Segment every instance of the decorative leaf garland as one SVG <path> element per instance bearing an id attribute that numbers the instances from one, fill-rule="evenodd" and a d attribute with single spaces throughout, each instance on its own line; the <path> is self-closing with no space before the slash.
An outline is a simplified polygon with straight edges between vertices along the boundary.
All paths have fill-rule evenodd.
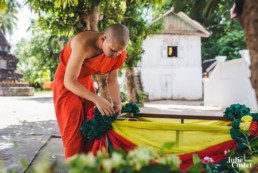
<path id="1" fill-rule="evenodd" d="M 226 107 L 226 111 L 224 113 L 224 117 L 234 120 L 232 123 L 232 127 L 230 130 L 230 134 L 232 138 L 238 142 L 238 149 L 240 150 L 244 150 L 248 147 L 245 144 L 246 140 L 251 140 L 252 137 L 258 135 L 257 124 L 258 118 L 258 114 L 256 113 L 251 113 L 249 108 L 244 105 L 236 104 L 234 104 L 227 108 Z M 248 139 L 245 139 L 246 135 L 245 137 L 246 134 L 248 137 Z"/>
<path id="2" fill-rule="evenodd" d="M 232 167 L 232 164 L 228 162 L 229 158 L 235 158 L 250 159 L 257 156 L 256 151 L 258 148 L 258 131 L 257 127 L 258 119 L 258 114 L 256 113 L 251 113 L 249 108 L 244 105 L 237 104 L 233 104 L 229 107 L 225 109 L 227 110 L 224 113 L 224 117 L 225 117 L 232 120 L 233 121 L 230 125 L 233 127 L 230 129 L 230 134 L 232 138 L 236 141 L 238 145 L 236 149 L 232 149 L 231 151 L 224 151 L 227 157 L 223 160 L 217 164 L 213 165 L 214 164 L 206 164 L 206 166 L 209 166 L 213 170 L 211 171 L 206 167 L 206 172 L 233 172 L 239 172 L 239 167 L 235 165 L 239 162 L 235 162 Z M 239 163 L 245 163 L 245 159 L 243 162 L 240 161 Z"/>
<path id="3" fill-rule="evenodd" d="M 137 116 L 139 114 L 140 110 L 138 105 L 133 103 L 126 103 L 122 104 L 122 113 L 133 113 L 134 116 Z"/>
<path id="4" fill-rule="evenodd" d="M 109 117 L 107 116 L 102 115 L 96 106 L 95 108 L 90 109 L 87 113 L 87 117 L 80 128 L 81 131 L 83 136 L 90 140 L 100 139 L 103 135 L 105 135 L 107 131 L 112 129 L 112 122 L 116 120 L 117 119 L 117 115 L 115 113 L 114 115 Z M 138 105 L 137 105 L 133 103 L 127 103 L 122 105 L 122 113 L 132 113 L 135 115 L 137 115 L 140 111 Z"/>
<path id="5" fill-rule="evenodd" d="M 242 117 L 242 116 L 251 114 L 250 113 L 250 108 L 246 107 L 245 105 L 237 104 L 232 104 L 230 107 L 226 108 L 225 112 L 224 113 L 224 117 L 226 117 L 232 120 L 237 119 L 241 119 Z"/>

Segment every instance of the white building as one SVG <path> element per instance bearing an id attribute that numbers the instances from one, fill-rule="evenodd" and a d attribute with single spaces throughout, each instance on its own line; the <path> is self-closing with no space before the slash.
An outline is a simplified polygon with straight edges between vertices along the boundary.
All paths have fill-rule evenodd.
<path id="1" fill-rule="evenodd" d="M 202 78 L 201 55 L 201 37 L 209 37 L 210 33 L 202 26 L 197 22 L 191 19 L 182 12 L 174 13 L 172 8 L 164 14 L 152 22 L 160 21 L 164 22 L 164 31 L 150 36 L 144 41 L 143 46 L 145 52 L 142 57 L 142 62 L 137 66 L 141 73 L 143 83 L 144 91 L 148 93 L 150 100 L 163 99 L 182 99 L 193 100 L 202 99 Z"/>
<path id="2" fill-rule="evenodd" d="M 232 104 L 236 104 L 237 103 L 245 105 L 253 110 L 257 111 L 257 103 L 254 90 L 251 85 L 250 76 L 251 73 L 249 68 L 250 64 L 250 58 L 248 50 L 243 50 L 239 52 L 241 53 L 242 58 L 237 59 L 228 61 L 225 61 L 226 57 L 224 56 L 216 57 L 217 63 L 215 67 L 211 73 L 209 73 L 209 78 L 204 79 L 204 106 L 218 106 L 223 108 L 228 107 Z"/>

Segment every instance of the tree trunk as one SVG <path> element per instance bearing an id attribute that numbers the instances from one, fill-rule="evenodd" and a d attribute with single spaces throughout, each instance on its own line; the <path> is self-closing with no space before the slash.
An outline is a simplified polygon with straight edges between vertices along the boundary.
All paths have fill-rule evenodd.
<path id="1" fill-rule="evenodd" d="M 138 99 L 137 94 L 135 82 L 135 72 L 133 67 L 130 67 L 130 68 L 126 70 L 126 76 L 127 84 L 127 88 L 128 102 L 138 103 Z"/>
<path id="2" fill-rule="evenodd" d="M 86 26 L 86 30 L 89 30 L 98 31 L 98 26 L 100 14 L 100 7 L 99 5 L 94 7 L 93 8 L 88 10 L 87 15 L 85 17 L 85 21 L 87 25 Z"/>
<path id="3" fill-rule="evenodd" d="M 86 30 L 89 30 L 98 31 L 98 26 L 100 15 L 100 6 L 96 6 L 93 8 L 88 10 L 88 12 L 86 16 L 85 17 L 85 21 L 87 25 L 86 26 Z M 107 75 L 94 75 L 98 85 L 98 92 L 100 95 L 100 96 L 105 98 L 110 101 L 111 100 L 109 94 L 107 86 L 106 78 L 107 80 Z"/>
<path id="4" fill-rule="evenodd" d="M 98 93 L 99 93 L 101 97 L 103 97 L 109 101 L 111 101 L 111 100 L 108 90 L 107 85 L 107 81 L 106 83 L 107 79 L 107 75 L 94 75 L 96 79 L 98 86 Z"/>
<path id="5" fill-rule="evenodd" d="M 251 65 L 250 67 L 251 71 L 251 82 L 256 94 L 256 98 L 258 102 L 258 47 L 258 0 L 245 0 L 244 6 L 243 8 L 243 12 L 241 16 L 240 21 L 245 32 L 246 39 L 246 43 L 250 53 L 250 57 Z"/>

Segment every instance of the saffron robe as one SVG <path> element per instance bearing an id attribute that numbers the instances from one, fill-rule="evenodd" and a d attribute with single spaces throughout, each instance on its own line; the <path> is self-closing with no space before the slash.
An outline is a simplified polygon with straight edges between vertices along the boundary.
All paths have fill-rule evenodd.
<path id="1" fill-rule="evenodd" d="M 60 53 L 60 62 L 56 71 L 54 79 L 53 91 L 54 93 L 54 103 L 56 115 L 57 120 L 60 131 L 61 137 L 63 142 L 65 157 L 67 158 L 79 153 L 84 152 L 91 150 L 87 145 L 87 141 L 83 137 L 81 133 L 80 128 L 86 116 L 87 110 L 94 107 L 94 103 L 78 96 L 73 93 L 64 86 L 64 77 L 66 69 L 66 66 L 69 60 L 72 51 L 71 46 L 71 39 Z M 126 51 L 123 51 L 120 55 L 114 58 L 110 58 L 106 57 L 103 53 L 89 59 L 85 59 L 82 65 L 81 70 L 79 76 L 77 80 L 79 82 L 86 88 L 92 92 L 95 92 L 93 84 L 92 75 L 97 74 L 105 74 L 117 69 L 122 65 L 125 60 L 126 56 Z"/>

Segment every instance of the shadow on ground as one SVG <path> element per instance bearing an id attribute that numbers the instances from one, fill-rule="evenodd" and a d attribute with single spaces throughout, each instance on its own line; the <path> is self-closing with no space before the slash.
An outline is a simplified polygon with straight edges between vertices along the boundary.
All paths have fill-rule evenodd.
<path id="1" fill-rule="evenodd" d="M 9 168 L 17 168 L 18 172 L 24 172 L 24 168 L 21 165 L 21 160 L 23 159 L 29 164 L 33 162 L 40 151 L 46 146 L 48 141 L 50 141 L 53 137 L 61 139 L 60 138 L 57 123 L 53 120 L 48 121 L 28 122 L 24 122 L 19 125 L 11 125 L 6 128 L 0 129 L 0 170 L 4 168 L 4 167 Z M 62 148 L 60 141 L 55 147 Z"/>

